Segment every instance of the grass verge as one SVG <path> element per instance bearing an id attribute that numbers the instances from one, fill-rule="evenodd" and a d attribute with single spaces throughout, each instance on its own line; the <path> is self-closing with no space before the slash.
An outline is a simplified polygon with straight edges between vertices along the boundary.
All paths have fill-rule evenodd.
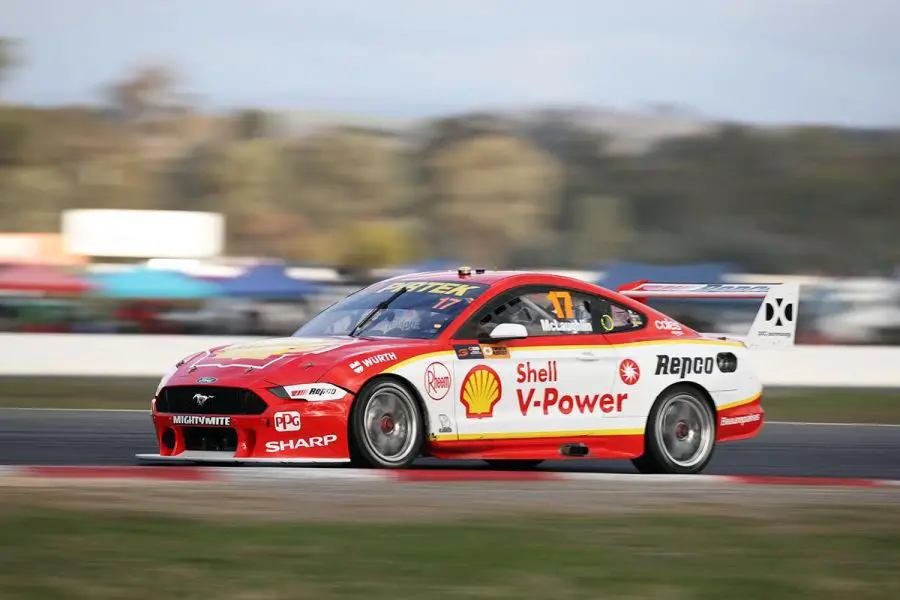
<path id="1" fill-rule="evenodd" d="M 773 421 L 900 424 L 900 390 L 836 389 L 813 390 L 772 389 L 764 391 L 763 402 L 767 420 Z"/>
<path id="2" fill-rule="evenodd" d="M 0 377 L 0 408 L 90 408 L 113 409 L 149 409 L 151 401 L 160 378 L 78 377 Z"/>
<path id="3" fill-rule="evenodd" d="M 149 409 L 149 402 L 159 379 L 131 378 L 55 378 L 33 377 L 0 377 L 0 407 L 35 408 L 92 408 Z M 766 389 L 763 402 L 768 420 L 783 421 L 878 423 L 900 424 L 900 390 L 820 390 Z"/>
<path id="4" fill-rule="evenodd" d="M 415 598 L 569 599 L 607 597 L 650 598 L 744 598 L 891 599 L 900 597 L 900 509 L 820 509 L 759 518 L 662 514 L 619 515 L 614 518 L 531 516 L 491 523 L 403 524 L 247 523 L 152 517 L 142 514 L 28 507 L 6 503 L 0 510 L 0 597 L 7 599 L 198 598 L 309 599 L 364 598 L 368 600 Z"/>

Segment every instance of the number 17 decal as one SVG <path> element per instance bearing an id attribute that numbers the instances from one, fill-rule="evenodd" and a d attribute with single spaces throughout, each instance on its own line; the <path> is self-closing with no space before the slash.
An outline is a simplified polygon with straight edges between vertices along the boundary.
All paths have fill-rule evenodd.
<path id="1" fill-rule="evenodd" d="M 445 310 L 453 306 L 457 303 L 461 302 L 461 299 L 455 298 L 443 297 L 438 300 L 433 306 L 432 308 L 436 310 Z"/>
<path id="2" fill-rule="evenodd" d="M 573 306 L 571 294 L 567 291 L 554 291 L 548 293 L 548 298 L 553 304 L 554 311 L 558 319 L 573 319 Z"/>

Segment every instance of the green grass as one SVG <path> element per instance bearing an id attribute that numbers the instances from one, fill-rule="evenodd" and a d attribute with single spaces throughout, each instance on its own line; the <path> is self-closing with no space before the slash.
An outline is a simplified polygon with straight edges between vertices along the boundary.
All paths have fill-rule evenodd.
<path id="1" fill-rule="evenodd" d="M 149 409 L 149 402 L 158 382 L 158 378 L 71 378 L 7 377 L 0 379 L 0 407 L 71 408 L 104 408 Z M 900 424 L 900 391 L 868 390 L 806 390 L 770 389 L 765 392 L 763 402 L 768 420 L 787 421 L 873 423 Z"/>
<path id="2" fill-rule="evenodd" d="M 9 600 L 55 598 L 100 600 L 108 598 L 253 599 L 303 599 L 364 598 L 368 600 L 416 598 L 568 599 L 612 597 L 678 599 L 739 598 L 769 600 L 802 598 L 863 600 L 900 598 L 900 511 L 893 507 L 883 510 L 841 508 L 831 512 L 787 512 L 782 517 L 637 515 L 596 518 L 530 517 L 496 523 L 398 524 L 299 524 L 227 523 L 70 509 L 48 510 L 7 506 L 0 515 L 0 597 Z"/>
<path id="3" fill-rule="evenodd" d="M 0 377 L 0 408 L 85 408 L 124 409 L 149 409 L 151 400 L 159 382 L 160 378 L 73 377 Z"/>
<path id="4" fill-rule="evenodd" d="M 766 413 L 766 419 L 772 421 L 817 422 L 900 424 L 900 390 L 867 390 L 863 389 L 843 390 L 793 390 L 765 390 L 762 403 Z"/>

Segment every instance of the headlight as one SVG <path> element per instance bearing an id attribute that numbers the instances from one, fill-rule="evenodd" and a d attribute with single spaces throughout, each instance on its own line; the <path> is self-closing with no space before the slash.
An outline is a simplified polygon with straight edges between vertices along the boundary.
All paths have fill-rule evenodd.
<path id="1" fill-rule="evenodd" d="M 313 402 L 328 401 L 333 401 L 343 399 L 349 392 L 342 388 L 333 384 L 325 383 L 308 383 L 306 384 L 301 384 L 269 388 L 270 392 L 277 397 L 284 399 L 309 401 Z"/>
<path id="2" fill-rule="evenodd" d="M 178 370 L 178 366 L 174 366 L 168 371 L 163 375 L 160 381 L 154 394 L 154 398 L 158 396 L 161 389 L 167 384 L 169 380 Z"/>
<path id="3" fill-rule="evenodd" d="M 154 397 L 157 397 L 160 391 L 176 373 L 180 367 L 184 365 L 188 361 L 199 355 L 201 353 L 196 352 L 180 360 L 163 375 L 157 387 Z"/>

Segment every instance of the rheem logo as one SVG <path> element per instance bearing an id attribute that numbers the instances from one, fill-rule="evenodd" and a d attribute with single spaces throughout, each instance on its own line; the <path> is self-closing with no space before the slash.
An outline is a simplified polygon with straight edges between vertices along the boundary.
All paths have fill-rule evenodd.
<path id="1" fill-rule="evenodd" d="M 429 397 L 436 401 L 439 401 L 446 397 L 451 388 L 451 376 L 449 371 L 443 363 L 437 362 L 430 364 L 426 369 L 424 379 L 425 388 Z"/>
<path id="2" fill-rule="evenodd" d="M 274 423 L 276 431 L 280 432 L 299 431 L 301 430 L 301 417 L 299 412 L 293 411 L 288 411 L 286 412 L 279 412 L 274 415 Z"/>

